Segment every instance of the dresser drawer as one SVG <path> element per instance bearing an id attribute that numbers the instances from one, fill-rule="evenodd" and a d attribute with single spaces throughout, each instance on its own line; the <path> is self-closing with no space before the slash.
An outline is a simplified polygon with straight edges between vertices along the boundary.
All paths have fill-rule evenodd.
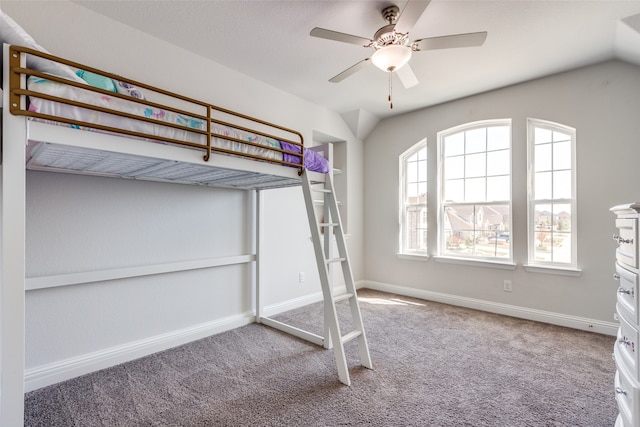
<path id="1" fill-rule="evenodd" d="M 638 275 L 622 267 L 620 264 L 616 263 L 616 272 L 613 277 L 618 281 L 619 285 L 617 291 L 617 307 L 619 315 L 623 316 L 631 323 L 637 326 L 640 324 L 640 320 L 638 307 L 639 303 L 638 288 Z"/>
<path id="2" fill-rule="evenodd" d="M 620 367 L 616 372 L 614 382 L 616 403 L 619 411 L 619 417 L 615 425 L 618 426 L 618 421 L 621 421 L 621 425 L 625 427 L 640 427 L 640 419 L 638 419 L 640 412 L 640 390 L 635 382 L 629 378 L 627 374 L 623 368 Z"/>
<path id="3" fill-rule="evenodd" d="M 633 268 L 638 268 L 637 235 L 637 218 L 616 218 L 616 226 L 618 229 L 618 233 L 614 237 L 619 246 L 616 250 L 616 259 L 620 264 L 629 266 Z"/>
<path id="4" fill-rule="evenodd" d="M 638 330 L 633 326 L 623 317 L 619 315 L 620 328 L 619 326 L 616 342 L 614 346 L 614 353 L 618 364 L 624 366 L 626 370 L 630 373 L 636 381 L 640 381 L 638 366 Z"/>

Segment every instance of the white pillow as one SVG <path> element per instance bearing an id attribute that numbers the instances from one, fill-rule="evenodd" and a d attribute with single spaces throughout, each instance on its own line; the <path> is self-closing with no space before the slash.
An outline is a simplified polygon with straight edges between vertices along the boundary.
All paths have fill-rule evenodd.
<path id="1" fill-rule="evenodd" d="M 15 45 L 27 47 L 46 53 L 50 53 L 41 46 L 10 17 L 0 10 L 0 42 Z M 85 83 L 81 78 L 77 76 L 71 67 L 31 55 L 27 55 L 27 67 L 79 82 Z"/>

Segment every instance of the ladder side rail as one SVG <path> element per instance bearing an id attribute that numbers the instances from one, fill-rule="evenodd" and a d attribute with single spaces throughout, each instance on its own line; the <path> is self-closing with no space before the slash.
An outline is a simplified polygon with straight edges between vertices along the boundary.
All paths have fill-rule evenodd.
<path id="1" fill-rule="evenodd" d="M 329 307 L 325 307 L 324 314 L 325 348 L 330 349 L 333 347 L 333 337 L 330 330 L 329 325 L 331 321 L 332 311 Z M 323 246 L 325 261 L 332 258 L 332 244 L 331 246 L 332 231 L 333 227 L 323 227 Z M 323 192 L 323 203 L 322 207 L 323 213 L 323 222 L 328 223 L 332 223 L 331 212 L 328 201 L 328 194 Z M 327 264 L 328 282 L 332 298 L 334 293 L 333 282 L 334 268 L 332 264 Z M 328 177 L 332 174 L 331 170 L 323 186 L 324 190 L 328 189 Z M 335 339 L 339 339 L 340 337 L 336 335 Z"/>

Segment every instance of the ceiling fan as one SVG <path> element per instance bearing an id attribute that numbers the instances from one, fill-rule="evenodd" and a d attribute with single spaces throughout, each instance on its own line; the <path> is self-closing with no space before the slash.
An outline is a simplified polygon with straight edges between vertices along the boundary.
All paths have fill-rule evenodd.
<path id="1" fill-rule="evenodd" d="M 395 71 L 405 88 L 409 88 L 418 84 L 418 80 L 408 63 L 413 53 L 421 51 L 440 49 L 481 46 L 487 38 L 487 32 L 479 32 L 449 35 L 419 39 L 409 42 L 409 33 L 412 29 L 428 5 L 430 1 L 408 1 L 401 14 L 398 6 L 393 5 L 386 7 L 382 10 L 382 17 L 389 23 L 380 28 L 371 39 L 317 27 L 311 30 L 310 36 L 358 45 L 368 48 L 372 47 L 376 50 L 371 57 L 364 59 L 333 77 L 328 81 L 338 83 L 363 68 L 370 62 L 383 71 L 389 73 L 389 97 L 390 107 L 394 108 L 391 99 L 391 76 Z"/>

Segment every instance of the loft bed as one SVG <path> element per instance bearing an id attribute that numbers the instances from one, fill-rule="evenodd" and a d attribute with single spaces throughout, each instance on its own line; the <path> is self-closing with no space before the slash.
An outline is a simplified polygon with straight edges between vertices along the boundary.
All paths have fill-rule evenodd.
<path id="1" fill-rule="evenodd" d="M 329 172 L 329 161 L 304 145 L 302 134 L 296 131 L 158 88 L 24 47 L 10 46 L 9 51 L 10 75 L 9 108 L 12 115 L 27 117 L 30 135 L 27 147 L 27 169 L 118 177 L 244 189 L 263 189 L 300 185 L 300 176 L 305 169 L 322 174 Z M 76 130 L 101 133 L 106 141 L 105 135 L 127 139 L 105 149 L 100 145 L 92 146 L 93 135 L 89 138 Z M 162 155 L 159 145 L 168 145 L 187 150 L 176 157 Z M 53 124 L 66 129 L 52 129 Z M 127 144 L 127 149 L 117 146 Z M 230 162 L 228 156 L 236 159 Z"/>
<path id="2" fill-rule="evenodd" d="M 26 184 L 25 169 L 250 190 L 259 190 L 327 182 L 331 174 L 331 146 L 306 147 L 300 132 L 159 88 L 51 55 L 25 35 L 19 40 L 5 32 L 15 23 L 0 11 L 0 33 L 3 43 L 2 114 L 1 168 L 0 267 L 0 425 L 21 425 L 23 415 L 25 324 L 25 270 Z M 259 270 L 260 198 L 256 196 L 256 253 L 250 258 Z M 256 286 L 256 321 L 269 320 L 261 317 L 258 282 Z M 341 381 L 349 383 L 344 361 L 340 373 Z M 298 336 L 304 332 L 285 326 L 283 330 Z M 323 286 L 325 305 L 330 300 Z M 264 323 L 278 328 L 277 323 Z"/>

